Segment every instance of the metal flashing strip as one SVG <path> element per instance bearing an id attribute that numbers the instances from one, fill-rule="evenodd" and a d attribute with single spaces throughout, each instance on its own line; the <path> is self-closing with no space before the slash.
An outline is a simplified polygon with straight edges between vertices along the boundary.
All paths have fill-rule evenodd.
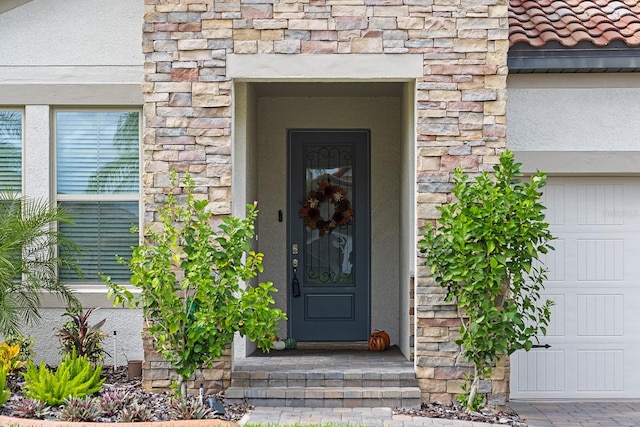
<path id="1" fill-rule="evenodd" d="M 561 47 L 556 44 L 551 44 L 542 48 L 534 48 L 528 45 L 518 44 L 510 48 L 508 55 L 508 66 L 511 73 L 544 72 L 626 72 L 640 70 L 640 48 L 631 48 L 617 44 L 608 47 L 598 48 L 590 44 L 583 44 L 575 48 L 567 48 Z"/>

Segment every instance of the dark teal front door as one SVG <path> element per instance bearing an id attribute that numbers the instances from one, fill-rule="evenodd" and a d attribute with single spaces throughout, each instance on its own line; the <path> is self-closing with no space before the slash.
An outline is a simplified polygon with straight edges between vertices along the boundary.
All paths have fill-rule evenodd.
<path id="1" fill-rule="evenodd" d="M 288 296 L 289 336 L 299 341 L 365 341 L 370 334 L 370 205 L 369 182 L 369 130 L 289 130 L 288 135 L 289 163 L 288 210 Z"/>

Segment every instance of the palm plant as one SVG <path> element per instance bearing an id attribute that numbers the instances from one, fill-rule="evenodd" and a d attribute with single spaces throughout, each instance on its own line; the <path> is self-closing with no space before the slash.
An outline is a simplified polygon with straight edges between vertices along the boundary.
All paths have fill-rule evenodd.
<path id="1" fill-rule="evenodd" d="M 80 307 L 79 303 L 69 288 L 59 281 L 57 272 L 59 267 L 65 265 L 79 272 L 73 260 L 58 256 L 58 246 L 73 249 L 73 245 L 64 239 L 52 224 L 59 222 L 70 222 L 70 218 L 62 208 L 50 206 L 47 202 L 29 198 L 10 192 L 2 192 L 0 196 L 0 333 L 5 335 L 18 333 L 20 326 L 35 323 L 40 319 L 40 294 L 48 292 L 65 301 L 67 305 Z"/>

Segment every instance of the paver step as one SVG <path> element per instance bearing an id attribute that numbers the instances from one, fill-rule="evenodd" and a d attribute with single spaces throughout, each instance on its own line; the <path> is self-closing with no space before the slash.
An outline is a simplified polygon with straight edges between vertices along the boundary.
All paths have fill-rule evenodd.
<path id="1" fill-rule="evenodd" d="M 293 386 L 285 387 L 236 387 L 232 386 L 225 391 L 225 403 L 240 403 L 246 400 L 250 403 L 257 406 L 284 407 L 376 407 L 385 406 L 390 407 L 419 408 L 421 403 L 421 393 L 419 387 L 297 387 Z"/>
<path id="2" fill-rule="evenodd" d="M 413 370 L 408 370 L 396 372 L 385 372 L 341 371 L 327 370 L 299 371 L 291 371 L 238 370 L 233 372 L 231 384 L 232 387 L 256 388 L 263 387 L 386 387 L 417 387 L 417 380 Z"/>

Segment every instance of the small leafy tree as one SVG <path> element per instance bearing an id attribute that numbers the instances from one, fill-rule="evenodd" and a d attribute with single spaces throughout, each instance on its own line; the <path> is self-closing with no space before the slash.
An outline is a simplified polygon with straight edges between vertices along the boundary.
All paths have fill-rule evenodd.
<path id="1" fill-rule="evenodd" d="M 546 334 L 546 327 L 549 323 L 551 302 L 538 303 L 547 271 L 538 258 L 552 249 L 549 243 L 552 239 L 544 215 L 545 207 L 539 202 L 542 187 L 546 184 L 546 176 L 539 172 L 526 183 L 519 180 L 521 164 L 515 163 L 513 153 L 508 151 L 501 155 L 500 164 L 495 166 L 493 174 L 483 173 L 473 182 L 460 170 L 455 171 L 454 192 L 457 202 L 439 207 L 441 213 L 438 229 L 428 224 L 420 242 L 421 252 L 425 253 L 432 277 L 436 283 L 447 289 L 447 300 L 457 303 L 462 324 L 456 344 L 462 344 L 462 354 L 473 366 L 473 374 L 466 376 L 467 383 L 463 388 L 468 394 L 460 399 L 467 409 L 476 410 L 481 406 L 482 400 L 477 393 L 479 381 L 489 375 L 497 360 L 520 349 L 530 350 L 537 334 Z"/>
<path id="2" fill-rule="evenodd" d="M 59 255 L 58 247 L 68 248 L 64 253 L 73 254 L 74 246 L 55 229 L 55 223 L 70 222 L 70 217 L 62 208 L 50 206 L 46 201 L 19 196 L 12 192 L 1 192 L 0 197 L 0 335 L 13 335 L 18 333 L 21 326 L 37 322 L 40 318 L 40 297 L 43 292 L 49 292 L 64 300 L 68 305 L 78 307 L 79 303 L 70 289 L 58 279 L 58 268 L 64 266 L 80 273 L 73 259 Z"/>
<path id="3" fill-rule="evenodd" d="M 254 235 L 254 224 L 257 214 L 257 206 L 249 206 L 246 218 L 223 217 L 217 231 L 212 226 L 213 214 L 207 209 L 208 201 L 195 199 L 193 192 L 194 182 L 188 174 L 183 182 L 185 194 L 185 205 L 179 205 L 174 194 L 178 192 L 177 177 L 174 171 L 171 177 L 173 186 L 165 204 L 160 210 L 160 229 L 148 228 L 145 244 L 136 247 L 128 264 L 132 273 L 131 282 L 141 293 L 135 294 L 104 276 L 115 304 L 127 303 L 131 306 L 142 306 L 144 316 L 149 322 L 149 331 L 157 340 L 158 349 L 166 360 L 172 363 L 181 379 L 180 391 L 186 395 L 186 382 L 199 367 L 211 366 L 233 340 L 235 331 L 257 342 L 259 348 L 266 350 L 272 348 L 278 321 L 286 317 L 280 309 L 270 307 L 275 302 L 271 294 L 276 291 L 272 283 L 261 283 L 254 287 L 241 288 L 241 283 L 255 277 L 262 268 L 263 254 L 251 251 L 251 239 Z"/>

